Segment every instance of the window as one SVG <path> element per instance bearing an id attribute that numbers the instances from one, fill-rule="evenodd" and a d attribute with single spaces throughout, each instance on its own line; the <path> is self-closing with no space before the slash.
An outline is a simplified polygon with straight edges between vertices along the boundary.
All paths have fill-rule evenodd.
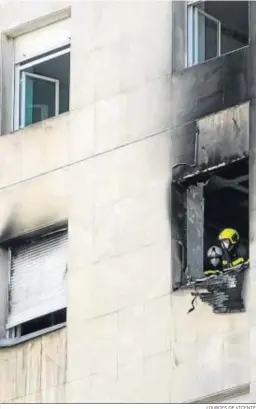
<path id="1" fill-rule="evenodd" d="M 56 232 L 45 235 L 35 239 L 30 239 L 18 244 L 13 245 L 9 249 L 10 268 L 9 279 L 8 313 L 6 327 L 8 337 L 17 337 L 38 331 L 45 328 L 52 327 L 66 321 L 66 307 L 67 303 L 66 296 L 67 268 L 67 230 L 63 229 Z"/>
<path id="2" fill-rule="evenodd" d="M 192 2 L 192 4 L 188 4 L 188 38 L 187 42 L 188 46 L 188 67 L 232 51 L 242 47 L 248 44 L 248 1 L 201 1 L 199 2 Z"/>
<path id="3" fill-rule="evenodd" d="M 180 262 L 173 260 L 173 289 L 177 289 L 186 282 L 187 277 L 200 278 L 203 276 L 203 270 L 210 268 L 206 255 L 209 248 L 213 245 L 218 245 L 217 240 L 219 234 L 221 230 L 227 227 L 231 227 L 237 230 L 240 235 L 240 241 L 248 250 L 249 246 L 249 188 L 248 184 L 249 176 L 249 160 L 246 158 L 233 163 L 199 175 L 190 179 L 189 183 L 182 183 L 173 190 L 176 200 L 176 207 L 173 206 L 174 215 L 177 220 L 174 229 L 178 230 L 175 234 L 175 243 L 181 243 L 184 251 L 181 255 L 173 245 L 173 250 Z M 181 192 L 178 197 L 177 188 Z"/>
<path id="4" fill-rule="evenodd" d="M 60 22 L 17 38 L 15 44 L 15 97 L 14 126 L 15 130 L 19 129 L 32 124 L 68 111 L 69 107 L 70 77 L 70 48 L 69 19 Z"/>

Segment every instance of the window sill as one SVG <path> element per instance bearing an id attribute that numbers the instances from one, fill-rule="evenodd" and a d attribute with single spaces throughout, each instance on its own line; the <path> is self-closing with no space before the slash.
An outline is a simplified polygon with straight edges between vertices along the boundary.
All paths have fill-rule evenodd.
<path id="1" fill-rule="evenodd" d="M 199 62 L 195 63 L 192 65 L 188 65 L 182 70 L 176 72 L 182 72 L 186 70 L 188 70 L 195 67 L 201 66 L 205 64 L 210 63 L 213 61 L 215 61 L 221 58 L 224 58 L 229 55 L 240 51 L 246 48 L 249 48 L 250 46 L 250 44 L 247 44 L 243 46 L 234 50 L 224 53 L 218 56 L 213 57 L 209 59 Z"/>
<path id="2" fill-rule="evenodd" d="M 43 127 L 51 126 L 51 123 L 56 121 L 61 120 L 62 117 L 67 117 L 69 116 L 71 111 L 69 110 L 64 112 L 39 121 L 16 129 L 14 128 L 12 132 L 10 133 L 16 133 L 21 132 L 27 129 L 40 129 Z"/>
<path id="3" fill-rule="evenodd" d="M 0 349 L 5 348 L 9 348 L 14 346 L 19 345 L 28 341 L 58 330 L 66 327 L 66 322 L 50 327 L 51 328 L 46 328 L 42 330 L 34 332 L 30 334 L 16 338 L 10 339 L 0 339 Z"/>

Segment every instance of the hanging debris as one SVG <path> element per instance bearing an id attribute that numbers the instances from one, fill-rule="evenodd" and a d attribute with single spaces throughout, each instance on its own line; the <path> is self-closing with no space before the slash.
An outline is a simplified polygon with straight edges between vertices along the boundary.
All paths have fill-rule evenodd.
<path id="1" fill-rule="evenodd" d="M 243 298 L 243 287 L 245 276 L 249 266 L 249 262 L 246 262 L 238 266 L 227 269 L 214 275 L 193 281 L 189 281 L 181 288 L 190 288 L 194 290 L 190 293 L 193 297 L 192 306 L 187 313 L 194 311 L 195 307 L 195 302 L 197 298 L 213 307 L 213 313 L 231 313 L 244 312 L 245 310 Z"/>

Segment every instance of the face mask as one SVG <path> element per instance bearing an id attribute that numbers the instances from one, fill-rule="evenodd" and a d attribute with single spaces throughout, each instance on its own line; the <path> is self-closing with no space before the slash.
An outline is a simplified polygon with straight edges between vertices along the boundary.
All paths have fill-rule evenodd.
<path id="1" fill-rule="evenodd" d="M 225 249 L 229 249 L 230 245 L 230 244 L 229 240 L 223 240 L 222 243 Z"/>
<path id="2" fill-rule="evenodd" d="M 218 258 L 213 258 L 210 260 L 212 265 L 215 267 L 220 263 L 220 259 Z"/>

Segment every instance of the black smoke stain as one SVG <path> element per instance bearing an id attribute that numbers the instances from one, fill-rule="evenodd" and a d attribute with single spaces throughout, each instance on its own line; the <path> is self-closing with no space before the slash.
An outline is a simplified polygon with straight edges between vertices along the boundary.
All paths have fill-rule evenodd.
<path id="1" fill-rule="evenodd" d="M 6 220 L 4 227 L 2 230 L 0 234 L 0 242 L 1 242 L 3 246 L 5 242 L 9 239 L 14 236 L 16 231 L 17 231 L 16 224 L 13 215 L 11 214 Z"/>

